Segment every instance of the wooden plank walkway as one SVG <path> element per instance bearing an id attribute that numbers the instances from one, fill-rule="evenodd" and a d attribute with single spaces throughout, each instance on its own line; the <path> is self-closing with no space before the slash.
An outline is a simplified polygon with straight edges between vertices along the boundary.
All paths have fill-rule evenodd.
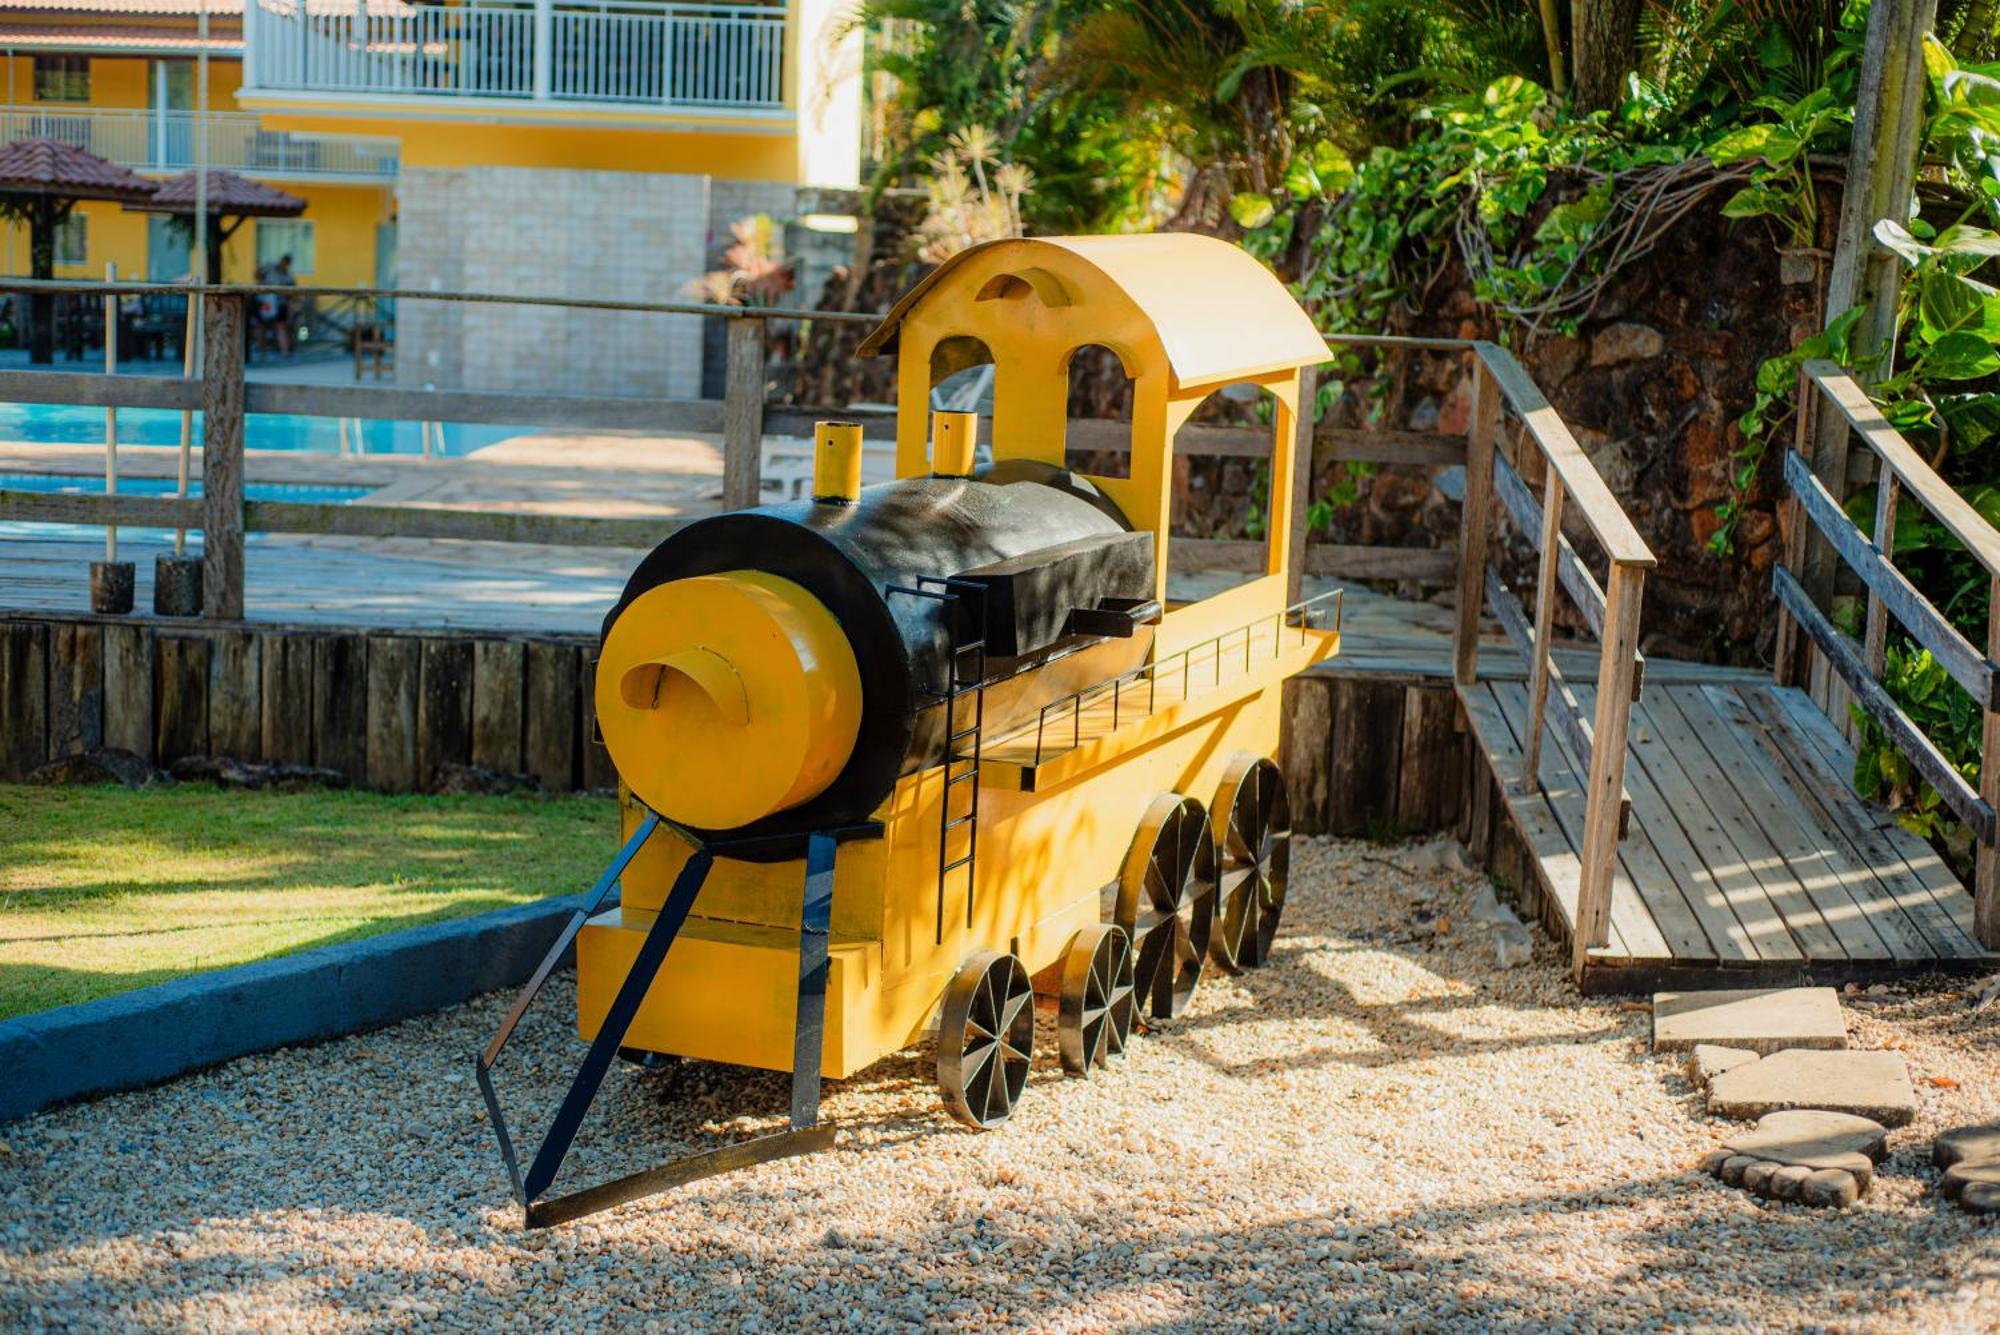
<path id="1" fill-rule="evenodd" d="M 1975 944 L 1971 896 L 1926 843 L 1856 796 L 1848 784 L 1853 752 L 1805 694 L 1750 675 L 1656 673 L 1649 663 L 1647 687 L 1633 711 L 1626 775 L 1633 810 L 1613 881 L 1610 945 L 1593 953 L 1582 982 L 1587 991 L 1647 991 L 1659 986 L 1768 985 L 1802 981 L 1834 982 L 1993 969 L 2000 960 Z M 1504 679 L 1482 679 L 1458 694 L 1539 882 L 1543 921 L 1565 943 L 1572 935 L 1581 866 L 1584 788 L 1580 767 L 1552 730 L 1545 731 L 1537 785 L 1520 783 L 1529 708 L 1526 685 Z M 1595 707 L 1595 686 L 1575 686 L 1586 711 Z"/>

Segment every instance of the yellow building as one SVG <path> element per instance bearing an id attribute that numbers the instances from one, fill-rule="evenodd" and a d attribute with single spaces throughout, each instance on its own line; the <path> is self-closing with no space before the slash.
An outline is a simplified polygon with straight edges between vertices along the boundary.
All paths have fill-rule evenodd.
<path id="1" fill-rule="evenodd" d="M 274 130 L 238 102 L 243 73 L 242 0 L 210 0 L 208 98 L 201 100 L 196 60 L 201 47 L 196 0 L 0 0 L 0 60 L 4 60 L 4 105 L 0 105 L 0 143 L 27 137 L 59 138 L 149 177 L 165 178 L 194 168 L 197 124 L 207 125 L 209 165 L 270 182 L 309 201 L 303 219 L 247 223 L 231 240 L 224 253 L 225 279 L 247 282 L 259 261 L 290 253 L 302 285 L 367 286 L 393 274 L 397 147 L 394 139 L 296 135 Z M 161 216 L 128 211 L 112 203 L 83 202 L 57 245 L 57 277 L 101 277 L 110 261 L 126 276 L 174 281 L 191 272 L 187 239 Z M 28 272 L 26 230 L 6 228 L 6 270 Z"/>
<path id="2" fill-rule="evenodd" d="M 259 260 L 292 253 L 301 284 L 683 301 L 733 221 L 758 212 L 789 220 L 814 207 L 802 189 L 855 187 L 861 150 L 860 45 L 839 0 L 710 4 L 663 0 L 311 0 L 208 0 L 208 97 L 202 102 L 194 70 L 201 0 L 0 0 L 0 53 L 7 65 L 5 137 L 56 136 L 149 176 L 189 170 L 197 123 L 208 124 L 210 165 L 267 180 L 309 200 L 302 220 L 246 224 L 225 255 L 225 277 L 246 281 Z M 443 305 L 405 298 L 397 310 L 398 376 L 413 384 L 693 395 L 702 387 L 702 332 L 699 320 L 515 307 L 482 307 L 475 319 Z M 59 249 L 60 276 L 101 275 L 108 260 L 124 274 L 177 278 L 190 267 L 167 224 L 109 206 L 84 204 Z M 26 272 L 26 236 L 9 235 L 9 270 Z"/>

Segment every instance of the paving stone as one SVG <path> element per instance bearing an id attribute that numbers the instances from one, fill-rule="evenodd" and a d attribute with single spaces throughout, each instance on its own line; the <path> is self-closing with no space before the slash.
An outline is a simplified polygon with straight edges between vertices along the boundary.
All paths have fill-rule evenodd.
<path id="1" fill-rule="evenodd" d="M 1970 1214 L 2000 1214 L 2000 1124 L 1959 1128 L 1940 1133 L 1933 1145 L 1933 1163 L 1945 1170 L 1939 1183 L 1939 1192 Z"/>
<path id="2" fill-rule="evenodd" d="M 1655 1051 L 1686 1051 L 1701 1043 L 1748 1050 L 1765 1055 L 1787 1049 L 1843 1049 L 1847 1041 L 1844 1020 L 1836 992 L 1828 986 L 1803 988 L 1662 992 L 1653 997 Z"/>
<path id="3" fill-rule="evenodd" d="M 1715 1076 L 1725 1071 L 1760 1060 L 1760 1054 L 1745 1048 L 1735 1048 L 1703 1043 L 1697 1043 L 1690 1050 L 1686 1068 L 1687 1077 L 1697 1088 L 1706 1089 Z"/>
<path id="4" fill-rule="evenodd" d="M 1750 1130 L 1734 1133 L 1704 1159 L 1703 1169 L 1758 1196 L 1843 1209 L 1869 1191 L 1874 1166 L 1886 1153 L 1886 1128 L 1874 1120 L 1849 1114 L 1814 1110 L 1785 1110 L 1767 1114 Z"/>
<path id="5" fill-rule="evenodd" d="M 2000 1123 L 1957 1128 L 1940 1133 L 1935 1139 L 1933 1147 L 1933 1163 L 1940 1168 L 1946 1168 L 1963 1160 L 2000 1159 Z"/>
<path id="6" fill-rule="evenodd" d="M 1716 1075 L 1709 1086 L 1708 1109 L 1712 1115 L 1754 1119 L 1779 1110 L 1810 1109 L 1849 1113 L 1891 1126 L 1905 1126 L 1916 1114 L 1916 1098 L 1902 1053 L 1891 1051 L 1819 1051 L 1792 1049 Z"/>

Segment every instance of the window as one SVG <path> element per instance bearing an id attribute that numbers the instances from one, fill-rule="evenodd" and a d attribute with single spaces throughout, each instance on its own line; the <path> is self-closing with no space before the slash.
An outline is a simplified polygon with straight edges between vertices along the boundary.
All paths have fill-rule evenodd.
<path id="1" fill-rule="evenodd" d="M 33 70 L 34 95 L 37 101 L 52 102 L 89 102 L 91 95 L 90 60 L 85 55 L 35 56 Z"/>
<path id="2" fill-rule="evenodd" d="M 149 280 L 159 282 L 180 282 L 190 278 L 193 268 L 191 256 L 192 228 L 187 224 L 190 220 L 162 214 L 148 215 L 147 234 L 147 275 Z"/>
<path id="3" fill-rule="evenodd" d="M 87 217 L 80 213 L 72 213 L 56 228 L 55 263 L 59 265 L 81 265 L 88 263 L 87 228 Z"/>
<path id="4" fill-rule="evenodd" d="M 289 255 L 292 261 L 291 269 L 295 276 L 311 275 L 316 270 L 314 222 L 306 220 L 261 220 L 255 225 L 256 267 L 261 271 Z"/>

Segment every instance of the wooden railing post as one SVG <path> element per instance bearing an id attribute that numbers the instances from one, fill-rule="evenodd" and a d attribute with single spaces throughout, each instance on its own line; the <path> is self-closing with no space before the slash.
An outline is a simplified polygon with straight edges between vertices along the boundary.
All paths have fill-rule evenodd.
<path id="1" fill-rule="evenodd" d="M 754 317 L 731 318 L 728 323 L 724 415 L 724 508 L 732 510 L 755 507 L 761 500 L 761 453 L 766 386 L 766 335 L 764 318 Z"/>
<path id="2" fill-rule="evenodd" d="M 1561 547 L 1564 492 L 1559 472 L 1545 466 L 1546 473 L 1534 639 L 1535 655 L 1531 670 L 1529 731 L 1526 741 L 1521 782 L 1530 792 L 1538 785 L 1540 756 L 1550 678 L 1553 617 Z"/>
<path id="3" fill-rule="evenodd" d="M 1989 950 L 2000 950 L 2000 830 L 1993 839 L 1975 842 L 1974 911 L 1974 935 L 1981 946 Z M 2000 812 L 2000 712 L 1989 698 L 1984 711 L 1981 757 L 1981 794 L 1985 803 Z M 1988 662 L 2000 662 L 2000 572 L 1994 572 L 1989 579 L 1990 596 L 1986 650 Z"/>
<path id="4" fill-rule="evenodd" d="M 1620 831 L 1621 803 L 1635 659 L 1639 639 L 1645 569 L 1639 566 L 1613 564 L 1606 596 L 1606 621 L 1601 650 L 1594 731 L 1587 785 L 1582 862 L 1573 946 L 1573 968 L 1580 978 L 1590 949 L 1608 944 L 1611 913 L 1611 895 Z"/>
<path id="5" fill-rule="evenodd" d="M 238 294 L 210 294 L 202 298 L 204 309 L 202 408 L 204 417 L 202 526 L 203 530 L 203 607 L 207 617 L 225 620 L 242 620 L 244 608 L 244 298 Z"/>
<path id="6" fill-rule="evenodd" d="M 1471 685 L 1476 678 L 1487 553 L 1490 533 L 1493 455 L 1500 429 L 1502 406 L 1499 385 L 1476 352 L 1471 356 L 1474 380 L 1474 409 L 1469 429 L 1460 534 L 1456 624 L 1453 645 L 1454 679 L 1460 685 Z"/>

